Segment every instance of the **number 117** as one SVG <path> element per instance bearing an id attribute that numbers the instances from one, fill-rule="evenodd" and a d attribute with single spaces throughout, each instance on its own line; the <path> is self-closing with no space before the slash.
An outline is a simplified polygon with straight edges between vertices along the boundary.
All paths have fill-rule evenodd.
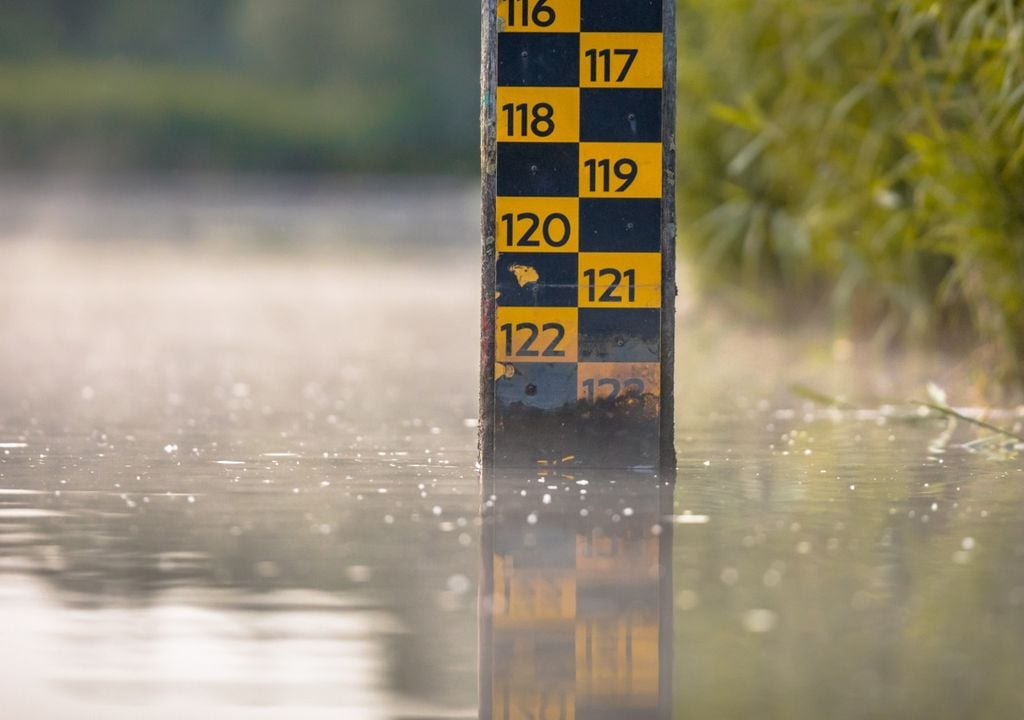
<path id="1" fill-rule="evenodd" d="M 590 62 L 590 82 L 612 82 L 612 56 L 626 58 L 622 68 L 614 82 L 620 83 L 625 81 L 634 62 L 639 52 L 638 49 L 590 49 L 585 52 L 585 56 Z"/>

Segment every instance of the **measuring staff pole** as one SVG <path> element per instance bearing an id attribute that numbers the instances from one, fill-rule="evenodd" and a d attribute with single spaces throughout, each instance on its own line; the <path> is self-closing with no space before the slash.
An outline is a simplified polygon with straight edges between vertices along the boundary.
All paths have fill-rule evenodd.
<path id="1" fill-rule="evenodd" d="M 584 467 L 674 469 L 673 394 L 675 283 L 675 9 L 673 0 L 483 0 L 482 87 L 482 309 L 480 454 L 483 467 Z"/>

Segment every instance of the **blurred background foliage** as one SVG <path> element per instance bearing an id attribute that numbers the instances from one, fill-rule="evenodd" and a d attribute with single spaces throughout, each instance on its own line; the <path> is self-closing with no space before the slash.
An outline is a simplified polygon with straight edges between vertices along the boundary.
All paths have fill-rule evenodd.
<path id="1" fill-rule="evenodd" d="M 1014 0 L 678 0 L 680 43 L 679 171 L 681 239 L 706 287 L 758 317 L 824 316 L 843 336 L 872 337 L 883 346 L 909 339 L 974 349 L 1003 378 L 1022 378 L 1024 334 L 1024 8 Z M 477 173 L 479 2 L 469 0 L 0 0 L 0 169 L 39 171 L 334 173 Z"/>
<path id="2" fill-rule="evenodd" d="M 1 0 L 0 5 L 0 165 L 6 169 L 311 172 L 475 172 L 478 164 L 479 11 L 475 0 L 447 0 L 443 3 L 400 0 L 99 0 Z"/>
<path id="3" fill-rule="evenodd" d="M 699 261 L 704 280 L 727 290 L 749 309 L 790 314 L 827 309 L 840 334 L 871 335 L 885 345 L 896 339 L 928 339 L 955 348 L 973 347 L 1004 378 L 1020 378 L 1024 344 L 1024 5 L 1009 0 L 679 0 L 681 111 L 679 178 L 683 240 Z"/>

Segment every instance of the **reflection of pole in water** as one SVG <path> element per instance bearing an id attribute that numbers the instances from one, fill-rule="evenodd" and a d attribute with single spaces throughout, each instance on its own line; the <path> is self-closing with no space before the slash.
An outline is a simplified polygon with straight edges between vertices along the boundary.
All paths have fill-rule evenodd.
<path id="1" fill-rule="evenodd" d="M 533 477 L 498 475 L 484 478 L 483 579 L 481 586 L 481 719 L 486 720 L 641 720 L 670 717 L 671 643 L 671 525 L 661 521 L 670 514 L 673 482 L 652 475 L 604 474 Z"/>

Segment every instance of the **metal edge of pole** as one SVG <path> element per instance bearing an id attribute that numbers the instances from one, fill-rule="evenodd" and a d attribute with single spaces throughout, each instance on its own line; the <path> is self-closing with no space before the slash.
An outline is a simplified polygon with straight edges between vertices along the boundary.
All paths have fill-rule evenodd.
<path id="1" fill-rule="evenodd" d="M 664 65 L 662 102 L 663 182 L 663 211 L 661 244 L 662 254 L 662 297 L 661 338 L 662 347 L 661 368 L 661 393 L 660 460 L 661 470 L 674 476 L 677 460 L 674 438 L 675 385 L 675 312 L 678 289 L 676 283 L 676 191 L 675 186 L 676 136 L 676 63 L 677 57 L 675 0 L 663 0 L 663 33 Z"/>
<path id="2" fill-rule="evenodd" d="M 493 713 L 493 679 L 491 637 L 492 615 L 485 601 L 493 597 L 493 517 L 483 503 L 493 492 L 493 476 L 495 351 L 494 327 L 495 311 L 495 214 L 497 146 L 496 133 L 497 43 L 497 0 L 481 0 L 481 103 L 480 112 L 481 134 L 481 324 L 479 409 L 478 428 L 478 460 L 480 465 L 482 541 L 478 589 L 478 699 L 480 720 L 490 720 Z"/>
<path id="3" fill-rule="evenodd" d="M 497 0 L 482 0 L 481 71 L 481 240 L 481 326 L 479 411 L 478 428 L 478 458 L 482 469 L 493 466 L 494 422 L 495 343 L 494 336 L 495 304 L 495 278 L 494 274 L 496 222 L 495 213 L 497 145 L 496 136 L 497 36 Z"/>
<path id="4" fill-rule="evenodd" d="M 661 424 L 660 428 L 662 501 L 663 514 L 671 514 L 677 470 L 677 457 L 675 445 L 675 313 L 678 290 L 676 272 L 676 244 L 677 238 L 676 205 L 677 59 L 676 0 L 663 0 L 663 36 L 664 62 L 662 108 L 663 155 L 662 292 Z M 674 676 L 674 626 L 672 609 L 674 600 L 672 564 L 673 535 L 671 523 L 663 522 L 660 548 L 661 578 L 659 669 L 659 717 L 672 718 L 672 684 Z"/>

